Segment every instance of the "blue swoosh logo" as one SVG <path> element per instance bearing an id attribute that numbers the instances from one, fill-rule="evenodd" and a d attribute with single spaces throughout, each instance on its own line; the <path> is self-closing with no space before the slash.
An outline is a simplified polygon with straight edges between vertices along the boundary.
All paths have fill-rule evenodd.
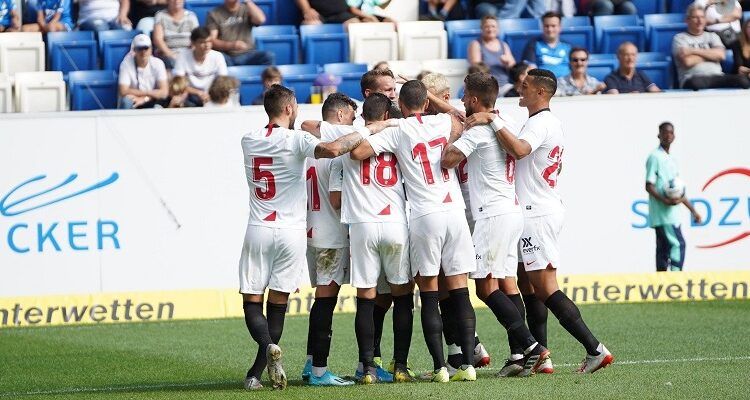
<path id="1" fill-rule="evenodd" d="M 48 175 L 39 175 L 23 182 L 16 186 L 6 195 L 0 201 L 0 215 L 7 216 L 15 216 L 54 204 L 64 201 L 107 186 L 119 179 L 119 173 L 113 172 L 109 177 L 88 187 L 81 189 L 77 191 L 32 207 L 23 208 L 22 204 L 36 198 L 55 191 L 75 181 L 78 177 L 78 173 L 73 173 L 60 183 L 47 189 L 20 199 L 7 203 L 9 198 L 17 191 L 23 187 L 33 183 L 45 180 Z M 18 209 L 13 210 L 14 207 Z"/>

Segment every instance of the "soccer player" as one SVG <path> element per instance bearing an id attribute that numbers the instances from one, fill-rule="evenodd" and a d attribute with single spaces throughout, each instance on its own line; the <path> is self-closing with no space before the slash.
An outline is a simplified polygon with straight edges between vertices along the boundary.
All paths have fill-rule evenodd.
<path id="1" fill-rule="evenodd" d="M 320 159 L 308 159 L 307 164 L 306 176 L 308 195 L 307 218 L 307 262 L 311 284 L 316 288 L 314 302 L 310 312 L 307 345 L 307 360 L 303 369 L 302 378 L 314 386 L 342 386 L 355 384 L 354 382 L 342 379 L 327 370 L 327 359 L 330 351 L 333 313 L 338 301 L 338 295 L 341 285 L 349 282 L 349 248 L 347 227 L 342 224 L 339 210 L 341 206 L 341 190 L 332 191 L 329 182 L 336 177 L 331 174 L 331 159 Z M 322 115 L 327 129 L 318 129 L 322 141 L 331 141 L 354 131 L 351 127 L 357 106 L 349 97 L 341 93 L 331 93 L 322 106 Z M 349 126 L 347 130 L 331 129 L 333 125 Z"/>
<path id="2" fill-rule="evenodd" d="M 544 69 L 532 69 L 522 83 L 519 105 L 528 109 L 529 116 L 518 137 L 505 127 L 504 121 L 493 113 L 475 113 L 465 121 L 468 127 L 490 123 L 502 148 L 516 159 L 516 190 L 524 217 L 524 226 L 519 247 L 527 276 L 537 298 L 542 301 L 569 333 L 585 347 L 587 354 L 578 370 L 582 373 L 593 372 L 612 363 L 614 358 L 607 348 L 595 338 L 583 320 L 578 308 L 558 287 L 556 271 L 560 266 L 559 245 L 558 240 L 564 218 L 564 210 L 560 196 L 556 189 L 564 147 L 564 140 L 561 122 L 550 112 L 549 103 L 557 88 L 557 81 L 553 73 Z"/>
<path id="3" fill-rule="evenodd" d="M 410 255 L 413 275 L 420 290 L 422 325 L 426 343 L 433 360 L 434 372 L 431 380 L 437 382 L 447 382 L 451 380 L 477 380 L 473 364 L 473 353 L 476 319 L 467 288 L 467 274 L 476 268 L 469 229 L 464 216 L 464 204 L 454 170 L 441 168 L 440 159 L 443 150 L 458 137 L 463 129 L 461 123 L 447 114 L 428 116 L 423 114 L 428 104 L 426 87 L 419 81 L 409 81 L 404 84 L 400 93 L 399 103 L 402 113 L 408 117 L 398 121 L 398 127 L 390 128 L 370 137 L 351 153 L 353 158 L 362 160 L 385 153 L 395 153 L 403 174 L 411 209 L 409 229 Z M 449 378 L 442 346 L 442 323 L 438 306 L 438 275 L 441 267 L 445 273 L 447 288 L 454 303 L 458 325 L 459 339 L 463 352 L 463 363 L 453 378 Z"/>
<path id="4" fill-rule="evenodd" d="M 669 122 L 660 123 L 658 137 L 661 145 L 649 155 L 646 165 L 646 180 L 645 189 L 649 194 L 649 219 L 651 227 L 655 229 L 656 235 L 656 271 L 681 271 L 683 266 L 685 253 L 685 243 L 680 229 L 679 212 L 677 205 L 683 204 L 690 210 L 692 218 L 697 224 L 703 220 L 685 196 L 679 199 L 672 199 L 665 196 L 663 190 L 667 183 L 679 175 L 676 162 L 669 152 L 671 144 L 675 137 L 673 124 Z"/>
<path id="5" fill-rule="evenodd" d="M 506 329 L 511 342 L 518 344 L 524 357 L 522 369 L 515 375 L 526 376 L 534 374 L 549 355 L 549 351 L 537 343 L 529 331 L 515 305 L 501 289 L 500 281 L 515 277 L 517 260 L 517 247 L 523 227 L 523 215 L 516 199 L 514 180 L 515 172 L 515 159 L 500 147 L 491 125 L 477 125 L 468 130 L 445 151 L 442 158 L 442 167 L 453 168 L 466 158 L 470 174 L 469 186 L 473 218 L 476 222 L 473 234 L 478 269 L 469 275 L 475 280 L 477 295 L 493 312 L 498 320 Z M 467 117 L 477 112 L 493 112 L 499 88 L 498 82 L 491 74 L 475 73 L 465 77 L 465 91 L 462 99 Z"/>
<path id="6" fill-rule="evenodd" d="M 287 381 L 282 362 L 282 352 L 278 344 L 282 334 L 288 296 L 297 289 L 298 278 L 303 272 L 305 261 L 305 205 L 306 201 L 305 178 L 305 161 L 306 157 L 331 158 L 346 153 L 361 143 L 369 131 L 366 127 L 331 142 L 323 142 L 308 133 L 292 130 L 297 113 L 297 105 L 293 91 L 279 85 L 273 85 L 264 97 L 264 107 L 269 119 L 269 125 L 246 134 L 242 139 L 242 144 L 247 181 L 249 188 L 249 218 L 239 264 L 239 276 L 246 326 L 259 347 L 255 362 L 246 375 L 245 388 L 249 390 L 259 389 L 263 368 L 267 367 L 274 388 L 285 389 Z M 264 292 L 269 289 L 265 317 L 263 313 Z"/>

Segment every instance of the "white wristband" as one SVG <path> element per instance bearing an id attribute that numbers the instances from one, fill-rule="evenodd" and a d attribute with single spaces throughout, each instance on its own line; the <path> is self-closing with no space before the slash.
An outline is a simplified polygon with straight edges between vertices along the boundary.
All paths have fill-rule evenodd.
<path id="1" fill-rule="evenodd" d="M 493 130 L 493 131 L 497 132 L 504 128 L 505 125 L 503 120 L 498 116 L 495 116 L 493 120 L 492 120 L 490 124 Z"/>

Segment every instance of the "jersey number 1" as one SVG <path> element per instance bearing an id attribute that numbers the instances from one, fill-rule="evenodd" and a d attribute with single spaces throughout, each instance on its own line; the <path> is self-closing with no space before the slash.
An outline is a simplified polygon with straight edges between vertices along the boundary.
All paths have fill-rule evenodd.
<path id="1" fill-rule="evenodd" d="M 318 179 L 315 167 L 310 165 L 306 173 L 306 179 L 308 182 L 309 191 L 308 204 L 308 209 L 315 211 L 320 211 L 320 196 L 318 186 Z"/>

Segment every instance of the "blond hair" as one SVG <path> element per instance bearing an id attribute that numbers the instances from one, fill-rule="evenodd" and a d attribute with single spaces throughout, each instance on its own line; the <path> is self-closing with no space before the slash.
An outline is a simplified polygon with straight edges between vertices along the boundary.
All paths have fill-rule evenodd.
<path id="1" fill-rule="evenodd" d="M 441 96 L 447 92 L 451 90 L 447 78 L 442 74 L 432 72 L 434 73 L 429 73 L 422 77 L 421 81 L 425 86 L 429 92 L 437 96 Z"/>
<path id="2" fill-rule="evenodd" d="M 188 79 L 184 76 L 174 76 L 169 84 L 169 96 L 176 96 L 181 95 L 187 90 L 188 84 Z"/>

